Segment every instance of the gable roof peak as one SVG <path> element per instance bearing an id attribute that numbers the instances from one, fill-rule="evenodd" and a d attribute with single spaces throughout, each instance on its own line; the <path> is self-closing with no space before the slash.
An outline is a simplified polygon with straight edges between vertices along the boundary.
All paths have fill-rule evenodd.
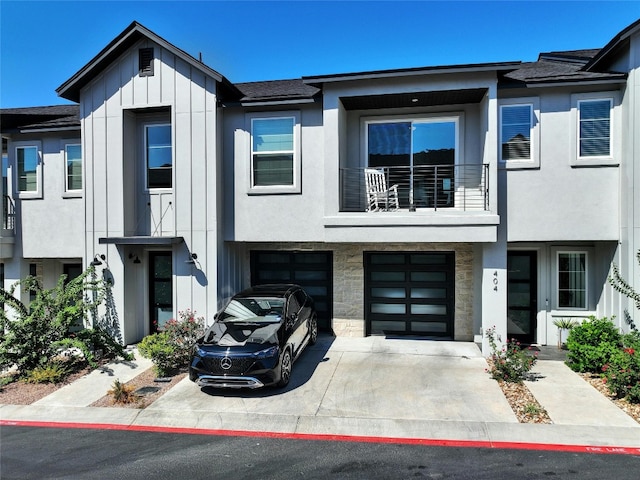
<path id="1" fill-rule="evenodd" d="M 59 96 L 78 103 L 80 99 L 80 90 L 128 49 L 142 39 L 146 38 L 172 53 L 190 65 L 219 82 L 224 83 L 227 88 L 233 90 L 233 86 L 219 73 L 191 55 L 172 44 L 150 30 L 135 20 L 117 36 L 90 61 L 69 79 L 56 89 Z"/>

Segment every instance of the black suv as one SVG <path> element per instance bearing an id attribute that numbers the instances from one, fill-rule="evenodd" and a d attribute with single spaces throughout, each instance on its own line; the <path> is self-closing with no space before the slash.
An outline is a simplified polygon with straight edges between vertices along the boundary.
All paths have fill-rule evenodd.
<path id="1" fill-rule="evenodd" d="M 228 388 L 257 388 L 269 385 L 285 386 L 289 383 L 293 364 L 308 344 L 315 344 L 318 335 L 317 318 L 312 298 L 299 286 L 287 284 L 254 286 L 233 296 L 224 309 L 217 313 L 213 323 L 195 345 L 189 369 L 189 378 L 202 387 L 206 386 Z"/>

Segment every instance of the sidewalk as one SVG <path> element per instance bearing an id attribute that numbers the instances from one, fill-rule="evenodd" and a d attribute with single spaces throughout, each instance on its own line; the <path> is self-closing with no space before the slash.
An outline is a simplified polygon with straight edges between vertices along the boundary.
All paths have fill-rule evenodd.
<path id="1" fill-rule="evenodd" d="M 269 389 L 249 391 L 200 389 L 186 378 L 145 409 L 87 407 L 106 393 L 116 377 L 124 382 L 150 367 L 150 362 L 144 359 L 111 364 L 108 371 L 96 371 L 30 406 L 0 405 L 0 420 L 5 423 L 18 422 L 53 422 L 113 425 L 135 427 L 173 427 L 210 430 L 230 430 L 287 434 L 373 437 L 451 441 L 496 442 L 604 447 L 636 447 L 640 455 L 640 425 L 603 396 L 559 360 L 539 360 L 534 369 L 540 379 L 526 384 L 554 421 L 551 425 L 519 424 L 498 385 L 485 371 L 486 362 L 474 343 L 442 342 L 377 337 L 355 338 L 321 337 L 319 342 L 304 353 L 296 363 L 290 385 L 285 390 Z"/>

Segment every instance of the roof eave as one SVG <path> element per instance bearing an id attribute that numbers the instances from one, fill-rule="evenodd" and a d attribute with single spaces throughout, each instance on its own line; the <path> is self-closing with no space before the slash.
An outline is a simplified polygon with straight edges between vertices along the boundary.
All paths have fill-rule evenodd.
<path id="1" fill-rule="evenodd" d="M 640 19 L 639 19 L 627 27 L 619 33 L 606 45 L 585 65 L 584 70 L 589 71 L 595 67 L 599 63 L 612 52 L 615 52 L 621 45 L 624 42 L 633 34 L 640 30 Z"/>
<path id="2" fill-rule="evenodd" d="M 604 85 L 608 84 L 615 85 L 623 85 L 626 83 L 627 75 L 622 73 L 620 76 L 615 78 L 582 80 L 568 79 L 564 80 L 560 79 L 548 79 L 537 81 L 522 81 L 514 80 L 499 83 L 499 88 L 534 88 L 538 87 L 573 86 L 596 85 Z"/>
<path id="3" fill-rule="evenodd" d="M 81 88 L 88 83 L 99 72 L 105 68 L 111 58 L 117 56 L 123 51 L 141 39 L 145 37 L 171 52 L 195 68 L 219 82 L 223 82 L 224 78 L 221 74 L 210 68 L 190 55 L 154 33 L 139 23 L 134 21 L 90 61 L 69 79 L 56 89 L 56 93 L 61 97 L 79 103 Z"/>
<path id="4" fill-rule="evenodd" d="M 302 82 L 311 85 L 316 85 L 335 82 L 359 80 L 368 80 L 420 75 L 450 74 L 461 73 L 473 73 L 499 71 L 510 71 L 519 67 L 522 62 L 517 61 L 515 62 L 507 62 L 480 64 L 458 65 L 427 67 L 422 67 L 402 69 L 362 72 L 317 76 L 310 76 L 302 77 Z"/>

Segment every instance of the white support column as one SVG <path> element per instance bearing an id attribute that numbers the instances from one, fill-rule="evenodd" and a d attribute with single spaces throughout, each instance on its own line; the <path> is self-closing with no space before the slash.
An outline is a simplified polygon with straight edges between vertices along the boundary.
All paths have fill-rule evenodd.
<path id="1" fill-rule="evenodd" d="M 484 356 L 488 356 L 491 352 L 486 334 L 487 329 L 495 327 L 497 344 L 507 341 L 507 255 L 506 242 L 498 242 L 494 244 L 486 244 L 483 249 L 482 272 L 482 326 L 483 334 L 482 351 Z"/>

